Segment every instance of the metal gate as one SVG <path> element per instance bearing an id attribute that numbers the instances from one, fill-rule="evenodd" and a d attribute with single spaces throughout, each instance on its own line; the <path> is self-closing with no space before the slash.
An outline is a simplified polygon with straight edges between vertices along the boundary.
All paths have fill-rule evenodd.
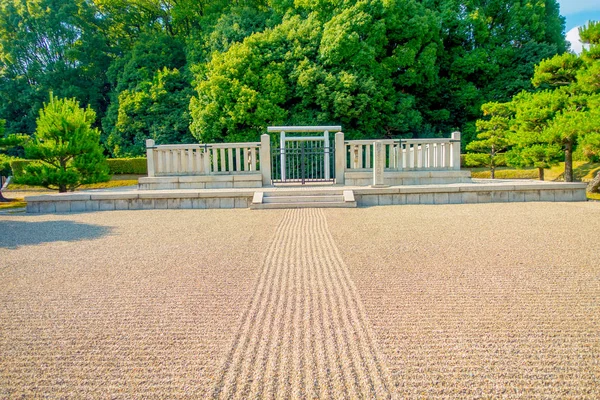
<path id="1" fill-rule="evenodd" d="M 280 146 L 272 149 L 272 166 L 271 170 L 273 183 L 298 183 L 303 184 L 313 182 L 335 182 L 335 151 L 332 145 L 335 141 L 329 137 L 330 128 L 342 128 L 340 127 L 269 127 L 270 132 L 280 128 Z M 323 136 L 306 136 L 300 137 L 286 136 L 286 132 L 323 132 Z"/>

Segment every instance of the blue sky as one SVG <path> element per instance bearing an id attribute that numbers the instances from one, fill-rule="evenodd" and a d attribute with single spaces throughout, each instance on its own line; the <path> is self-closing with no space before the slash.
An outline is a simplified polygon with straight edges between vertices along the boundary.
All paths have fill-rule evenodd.
<path id="1" fill-rule="evenodd" d="M 600 0 L 559 0 L 561 14 L 566 17 L 566 27 L 567 39 L 571 41 L 573 50 L 577 52 L 581 52 L 581 45 L 578 41 L 579 36 L 576 28 L 583 25 L 590 20 L 600 21 Z"/>

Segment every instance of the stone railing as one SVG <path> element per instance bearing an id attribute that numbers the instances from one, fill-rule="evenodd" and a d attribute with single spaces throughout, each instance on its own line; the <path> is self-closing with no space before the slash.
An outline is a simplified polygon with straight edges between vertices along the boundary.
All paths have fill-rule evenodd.
<path id="1" fill-rule="evenodd" d="M 150 139 L 146 141 L 147 155 L 148 177 L 192 175 L 240 174 L 260 171 L 260 155 L 261 142 L 238 143 L 204 144 L 160 145 L 155 145 L 154 140 Z M 269 163 L 268 155 L 264 162 Z"/>
<path id="2" fill-rule="evenodd" d="M 382 143 L 385 156 L 385 169 L 394 171 L 411 170 L 460 170 L 460 132 L 453 132 L 451 138 L 427 139 L 368 140 L 352 140 L 344 142 L 346 161 L 345 169 L 349 171 L 366 170 L 372 170 L 374 161 L 374 145 L 376 141 Z"/>

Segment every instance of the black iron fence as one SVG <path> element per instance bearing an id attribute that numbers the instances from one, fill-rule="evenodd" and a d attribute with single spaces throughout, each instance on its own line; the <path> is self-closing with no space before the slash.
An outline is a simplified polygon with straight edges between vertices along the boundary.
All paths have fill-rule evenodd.
<path id="1" fill-rule="evenodd" d="M 308 182 L 334 182 L 335 178 L 335 153 L 334 146 L 325 146 L 323 141 L 293 141 L 286 143 L 286 148 L 273 148 L 272 153 L 272 168 L 271 170 L 273 183 L 300 183 L 304 184 Z"/>

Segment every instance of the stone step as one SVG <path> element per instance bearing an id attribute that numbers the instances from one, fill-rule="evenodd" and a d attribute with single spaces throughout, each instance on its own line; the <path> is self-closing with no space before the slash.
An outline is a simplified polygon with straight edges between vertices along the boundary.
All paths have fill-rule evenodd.
<path id="1" fill-rule="evenodd" d="M 345 202 L 341 201 L 339 202 L 298 202 L 294 203 L 288 202 L 277 203 L 273 203 L 251 204 L 250 207 L 252 209 L 276 209 L 299 208 L 353 208 L 357 207 L 356 202 Z"/>
<path id="2" fill-rule="evenodd" d="M 345 190 L 341 189 L 331 189 L 327 188 L 322 190 L 314 189 L 294 190 L 286 189 L 279 189 L 272 191 L 265 191 L 265 197 L 268 196 L 326 196 L 342 196 Z"/>
<path id="3" fill-rule="evenodd" d="M 285 203 L 308 202 L 343 202 L 344 200 L 343 195 L 311 195 L 307 196 L 303 195 L 287 196 L 282 196 L 278 195 L 274 196 L 269 195 L 263 197 L 263 203 Z"/>
<path id="4" fill-rule="evenodd" d="M 307 193 L 303 191 L 295 191 L 270 193 L 266 192 L 255 192 L 250 207 L 252 209 L 300 208 L 331 208 L 335 207 L 346 208 L 351 208 L 358 207 L 352 190 L 347 190 L 334 194 L 327 192 L 326 194 L 320 193 Z"/>

